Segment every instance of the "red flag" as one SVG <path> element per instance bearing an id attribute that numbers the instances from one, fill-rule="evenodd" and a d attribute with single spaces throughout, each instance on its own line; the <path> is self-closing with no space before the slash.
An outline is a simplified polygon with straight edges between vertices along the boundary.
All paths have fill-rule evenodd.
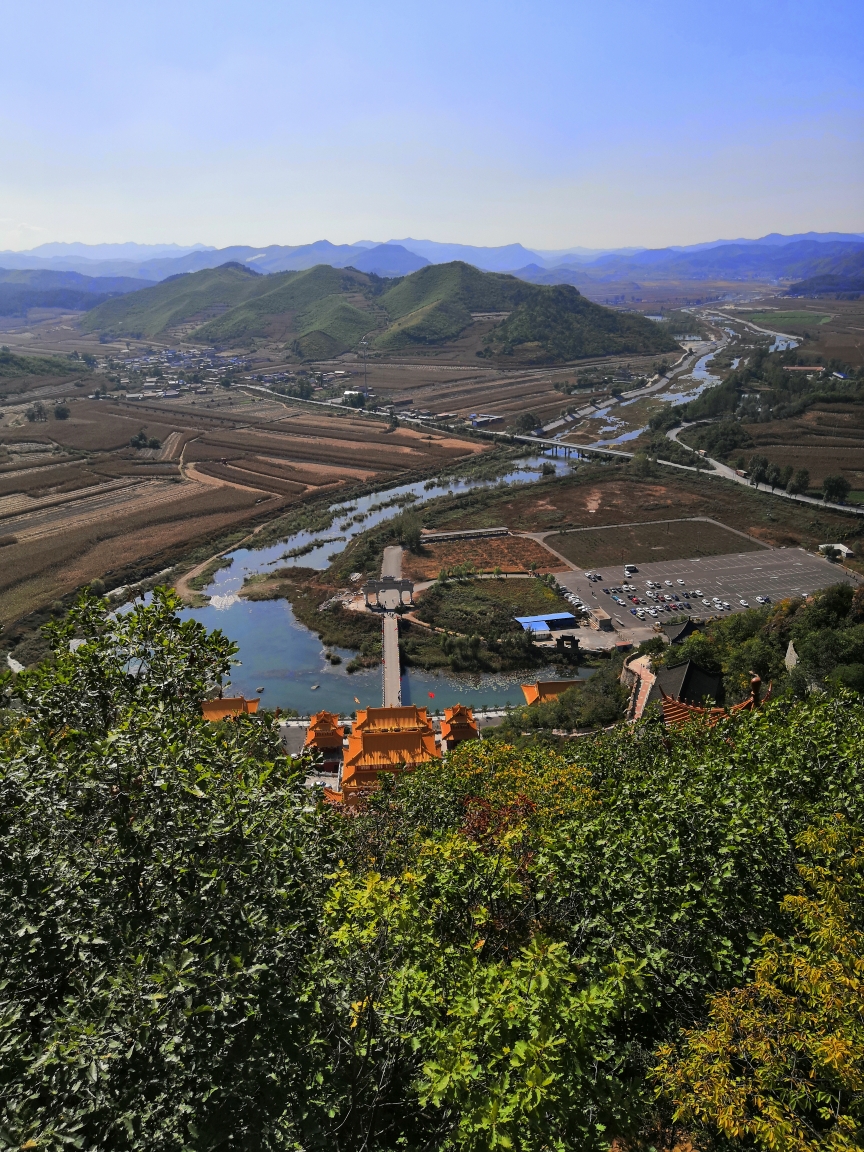
<path id="1" fill-rule="evenodd" d="M 430 692 L 428 694 L 429 698 L 434 698 L 435 694 L 436 693 Z"/>

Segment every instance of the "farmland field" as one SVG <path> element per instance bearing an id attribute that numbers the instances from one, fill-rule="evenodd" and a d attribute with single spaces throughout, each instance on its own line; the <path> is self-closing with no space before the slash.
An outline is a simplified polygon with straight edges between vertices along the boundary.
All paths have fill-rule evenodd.
<path id="1" fill-rule="evenodd" d="M 544 542 L 578 566 L 588 568 L 619 564 L 696 558 L 752 550 L 763 550 L 757 541 L 749 541 L 721 526 L 696 519 L 683 521 L 652 522 L 632 525 L 580 530 L 544 536 Z"/>
<path id="2" fill-rule="evenodd" d="M 497 567 L 504 573 L 526 572 L 531 564 L 539 572 L 548 572 L 560 567 L 542 546 L 533 540 L 522 537 L 504 537 L 424 544 L 420 554 L 403 551 L 402 575 L 415 581 L 435 579 L 442 570 L 468 566 L 488 573 Z"/>
<path id="3" fill-rule="evenodd" d="M 804 310 L 792 311 L 774 310 L 762 312 L 752 312 L 747 314 L 747 318 L 757 325 L 770 325 L 775 328 L 802 328 L 811 326 L 815 324 L 825 324 L 833 318 L 831 313 Z"/>
<path id="4" fill-rule="evenodd" d="M 27 418 L 27 403 L 10 403 L 0 410 L 0 536 L 7 538 L 0 575 L 0 623 L 6 625 L 97 577 L 116 585 L 170 565 L 202 543 L 276 517 L 287 506 L 382 478 L 436 470 L 487 448 L 448 433 L 401 428 L 389 433 L 386 424 L 355 415 L 305 410 L 276 403 L 243 402 L 232 396 L 229 406 L 115 399 L 95 400 L 69 395 L 64 381 L 59 394 L 70 414 L 58 419 L 50 402 L 39 420 Z"/>

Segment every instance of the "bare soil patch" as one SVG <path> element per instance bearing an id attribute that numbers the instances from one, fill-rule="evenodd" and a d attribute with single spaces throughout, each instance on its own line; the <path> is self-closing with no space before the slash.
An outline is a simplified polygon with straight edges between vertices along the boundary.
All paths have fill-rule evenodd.
<path id="1" fill-rule="evenodd" d="M 529 538 L 511 537 L 445 542 L 424 545 L 420 555 L 403 551 L 402 570 L 405 577 L 417 582 L 436 578 L 442 570 L 469 566 L 483 572 L 492 572 L 497 566 L 504 573 L 526 573 L 532 563 L 539 573 L 560 570 L 562 566 L 541 544 Z"/>

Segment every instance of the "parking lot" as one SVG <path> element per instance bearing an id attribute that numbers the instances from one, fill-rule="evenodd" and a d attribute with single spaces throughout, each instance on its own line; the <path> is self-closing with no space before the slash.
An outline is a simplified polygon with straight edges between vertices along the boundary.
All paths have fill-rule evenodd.
<path id="1" fill-rule="evenodd" d="M 620 566 L 598 570 L 602 580 L 589 581 L 581 571 L 556 574 L 560 583 L 578 595 L 588 604 L 597 604 L 609 612 L 617 628 L 631 629 L 636 622 L 630 611 L 632 604 L 623 592 L 618 597 L 628 602 L 624 605 L 617 604 L 601 590 L 628 584 L 636 588 L 634 594 L 656 606 L 647 594 L 647 581 L 659 582 L 663 588 L 654 590 L 679 596 L 680 605 L 673 605 L 674 612 L 659 611 L 656 619 L 661 622 L 679 611 L 700 618 L 746 610 L 743 600 L 751 607 L 758 607 L 757 596 L 766 596 L 773 602 L 792 596 L 804 596 L 828 585 L 843 582 L 855 585 L 857 581 L 837 565 L 796 548 L 789 548 L 723 555 L 698 559 L 641 564 L 636 572 L 626 579 Z M 715 596 L 730 604 L 730 612 L 701 604 L 703 598 L 711 601 Z M 683 606 L 683 592 L 695 592 L 701 590 L 702 597 L 689 597 L 690 611 Z M 650 624 L 655 619 L 649 616 L 645 623 Z M 672 588 L 665 584 L 666 580 L 672 580 Z"/>

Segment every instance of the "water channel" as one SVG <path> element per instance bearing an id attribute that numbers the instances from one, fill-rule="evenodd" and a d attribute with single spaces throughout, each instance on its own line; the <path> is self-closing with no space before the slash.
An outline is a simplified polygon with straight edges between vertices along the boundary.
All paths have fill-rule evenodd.
<path id="1" fill-rule="evenodd" d="M 284 600 L 248 602 L 237 595 L 247 576 L 272 571 L 274 567 L 300 566 L 322 570 L 359 534 L 400 513 L 404 505 L 394 503 L 400 498 L 415 497 L 407 503 L 414 507 L 441 496 L 497 486 L 529 483 L 540 479 L 542 465 L 552 465 L 560 476 L 569 472 L 569 461 L 540 456 L 519 460 L 512 470 L 496 480 L 447 479 L 396 486 L 364 497 L 331 505 L 337 516 L 330 528 L 319 532 L 300 531 L 280 543 L 258 550 L 241 548 L 232 553 L 233 565 L 218 572 L 206 591 L 211 600 L 206 607 L 182 610 L 181 618 L 198 620 L 209 630 L 218 628 L 239 645 L 238 664 L 232 673 L 231 692 L 253 698 L 262 687 L 261 700 L 269 708 L 295 709 L 301 716 L 325 708 L 347 715 L 359 706 L 380 706 L 382 699 L 382 675 L 379 667 L 349 674 L 344 667 L 355 653 L 345 649 L 328 648 L 342 657 L 342 665 L 333 665 L 325 659 L 325 649 L 317 635 L 295 619 L 290 603 Z M 475 708 L 494 708 L 525 703 L 519 684 L 526 679 L 558 678 L 559 670 L 543 669 L 508 674 L 436 673 L 409 668 L 402 678 L 402 703 L 415 703 L 436 710 L 460 701 Z M 284 554 L 314 544 L 310 552 L 291 558 Z"/>

